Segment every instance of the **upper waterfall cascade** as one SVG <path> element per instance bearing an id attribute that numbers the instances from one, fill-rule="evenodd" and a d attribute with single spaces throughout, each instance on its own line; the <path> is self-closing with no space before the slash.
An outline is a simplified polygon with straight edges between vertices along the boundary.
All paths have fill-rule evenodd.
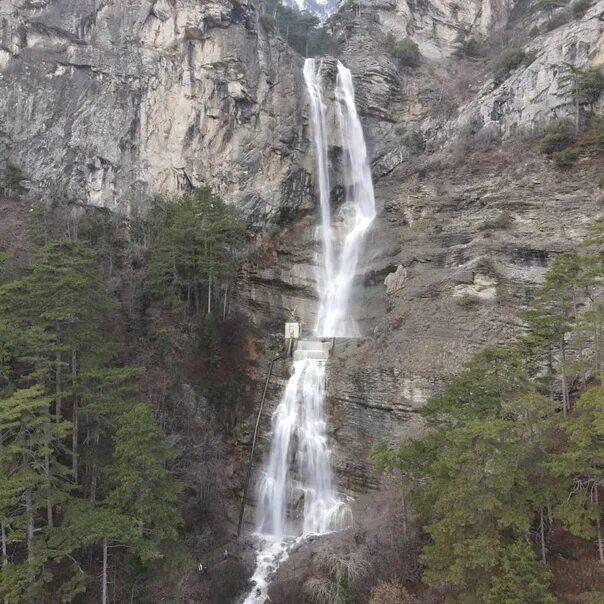
<path id="1" fill-rule="evenodd" d="M 343 159 L 342 171 L 345 188 L 345 200 L 333 221 L 331 212 L 325 117 L 325 107 L 320 90 L 321 62 L 318 67 L 313 59 L 308 59 L 305 64 L 304 73 L 311 100 L 319 177 L 321 208 L 321 238 L 323 245 L 323 260 L 318 281 L 319 305 L 315 334 L 319 337 L 353 337 L 361 335 L 354 321 L 350 316 L 350 306 L 354 278 L 366 234 L 376 215 L 374 192 L 364 136 L 356 108 L 351 72 L 338 61 L 335 94 Z M 338 252 L 337 243 L 341 246 Z"/>
<path id="2" fill-rule="evenodd" d="M 317 228 L 317 236 L 321 243 L 322 254 L 318 263 L 318 288 L 319 300 L 314 339 L 299 341 L 294 354 L 292 373 L 272 420 L 272 437 L 270 453 L 266 461 L 259 488 L 256 531 L 264 546 L 258 555 L 256 572 L 252 580 L 256 585 L 244 604 L 264 604 L 267 598 L 269 576 L 287 556 L 290 545 L 303 536 L 323 534 L 341 529 L 348 523 L 350 511 L 335 487 L 324 411 L 327 363 L 331 343 L 323 339 L 359 335 L 356 325 L 349 315 L 354 280 L 365 235 L 375 216 L 375 202 L 365 142 L 355 103 L 351 72 L 338 61 L 335 91 L 335 109 L 343 154 L 341 167 L 346 193 L 344 202 L 334 216 L 332 210 L 329 170 L 327 114 L 321 77 L 322 62 L 307 58 L 304 67 L 304 77 L 309 97 L 314 137 L 321 222 Z"/>

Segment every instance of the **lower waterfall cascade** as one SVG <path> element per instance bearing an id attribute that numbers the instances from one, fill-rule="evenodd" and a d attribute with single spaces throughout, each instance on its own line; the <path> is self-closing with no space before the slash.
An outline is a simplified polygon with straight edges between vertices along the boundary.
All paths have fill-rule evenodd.
<path id="1" fill-rule="evenodd" d="M 331 209 L 326 109 L 321 78 L 323 60 L 305 59 L 304 78 L 309 96 L 316 158 L 321 220 L 316 232 L 322 248 L 322 258 L 318 265 L 317 286 L 319 299 L 314 338 L 298 340 L 294 355 L 291 376 L 272 419 L 271 447 L 265 463 L 259 485 L 255 534 L 260 543 L 252 589 L 243 604 L 264 604 L 267 600 L 270 577 L 287 557 L 292 546 L 308 536 L 325 534 L 343 529 L 350 523 L 351 511 L 335 486 L 324 410 L 327 366 L 332 338 L 359 336 L 359 332 L 349 310 L 358 263 L 366 234 L 376 214 L 373 187 L 363 132 L 356 108 L 351 72 L 338 61 L 335 88 L 335 110 L 343 154 L 341 169 L 346 192 L 344 201 L 334 217 Z"/>

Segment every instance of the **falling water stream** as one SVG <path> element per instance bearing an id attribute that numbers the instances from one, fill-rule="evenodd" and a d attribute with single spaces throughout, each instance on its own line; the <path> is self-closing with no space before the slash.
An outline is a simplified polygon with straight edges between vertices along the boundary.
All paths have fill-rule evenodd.
<path id="1" fill-rule="evenodd" d="M 316 154 L 321 220 L 317 233 L 322 249 L 322 260 L 318 268 L 318 293 L 319 301 L 314 339 L 300 340 L 294 353 L 292 373 L 272 420 L 272 437 L 270 453 L 264 467 L 258 494 L 256 534 L 261 544 L 257 559 L 257 568 L 252 580 L 254 587 L 243 604 L 262 604 L 266 602 L 270 577 L 287 556 L 292 546 L 306 536 L 324 534 L 344 528 L 350 520 L 350 510 L 335 488 L 331 464 L 331 453 L 328 445 L 324 409 L 326 381 L 326 368 L 330 347 L 328 338 L 358 336 L 359 332 L 349 312 L 354 279 L 365 235 L 375 216 L 375 201 L 365 142 L 355 103 L 351 72 L 338 61 L 335 89 L 335 108 L 343 153 L 342 172 L 346 196 L 336 215 L 331 215 L 327 122 L 321 74 L 322 62 L 307 58 L 304 67 L 304 78 L 309 96 Z"/>

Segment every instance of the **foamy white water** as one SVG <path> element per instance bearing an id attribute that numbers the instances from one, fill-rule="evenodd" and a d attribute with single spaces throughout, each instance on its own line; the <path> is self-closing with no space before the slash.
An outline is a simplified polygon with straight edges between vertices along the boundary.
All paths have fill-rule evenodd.
<path id="1" fill-rule="evenodd" d="M 304 66 L 304 78 L 310 102 L 311 115 L 314 132 L 314 141 L 317 170 L 317 180 L 319 187 L 320 213 L 321 219 L 317 229 L 318 237 L 321 241 L 323 257 L 322 268 L 318 274 L 318 294 L 329 289 L 329 284 L 333 279 L 333 259 L 334 235 L 331 223 L 330 184 L 329 175 L 327 135 L 325 114 L 326 110 L 323 100 L 320 75 L 322 64 L 322 59 L 318 63 L 313 59 L 306 59 Z"/>
<path id="2" fill-rule="evenodd" d="M 340 253 L 334 261 L 325 253 L 322 270 L 323 275 L 319 280 L 319 307 L 315 331 L 318 337 L 354 337 L 360 335 L 353 318 L 349 315 L 352 289 L 365 236 L 376 215 L 374 192 L 364 136 L 356 108 L 351 72 L 338 60 L 337 67 L 338 71 L 335 92 L 343 158 L 342 169 L 346 193 L 345 200 L 338 212 L 342 243 Z M 325 219 L 322 211 L 322 230 L 332 230 L 331 217 Z M 315 136 L 323 131 L 317 128 Z"/>
<path id="3" fill-rule="evenodd" d="M 321 221 L 317 233 L 322 245 L 322 260 L 318 277 L 319 310 L 315 331 L 318 339 L 299 341 L 295 352 L 292 372 L 279 405 L 273 415 L 271 449 L 259 484 L 256 533 L 262 545 L 257 557 L 257 568 L 252 580 L 254 587 L 243 604 L 265 604 L 267 597 L 270 577 L 287 557 L 292 545 L 308 535 L 319 535 L 343 529 L 350 520 L 350 510 L 335 489 L 325 419 L 326 364 L 330 345 L 319 338 L 358 335 L 354 322 L 348 315 L 354 280 L 365 235 L 375 216 L 375 201 L 363 132 L 356 110 L 351 72 L 338 61 L 335 95 L 343 158 L 342 168 L 347 195 L 333 224 L 331 213 L 326 108 L 324 104 L 320 74 L 322 63 L 308 58 L 303 69 L 310 102 L 317 166 Z"/>

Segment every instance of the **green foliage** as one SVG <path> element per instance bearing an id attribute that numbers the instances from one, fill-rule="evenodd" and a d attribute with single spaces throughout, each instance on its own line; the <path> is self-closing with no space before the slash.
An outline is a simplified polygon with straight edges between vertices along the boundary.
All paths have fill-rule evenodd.
<path id="1" fill-rule="evenodd" d="M 354 604 L 354 597 L 346 567 L 342 565 L 337 573 L 336 581 L 336 592 L 333 600 L 333 604 Z"/>
<path id="2" fill-rule="evenodd" d="M 478 261 L 474 264 L 473 268 L 476 272 L 490 277 L 494 277 L 497 276 L 497 269 L 495 264 L 491 258 L 487 256 L 483 256 L 478 259 Z"/>
<path id="3" fill-rule="evenodd" d="M 75 229 L 90 239 L 57 239 L 52 215 L 44 209 L 33 222 L 41 226 L 39 245 L 28 264 L 20 265 L 4 256 L 0 294 L 0 522 L 7 555 L 0 579 L 0 596 L 12 602 L 47 601 L 48 583 L 62 601 L 70 601 L 89 588 L 92 579 L 77 561 L 110 543 L 148 561 L 167 554 L 173 549 L 179 524 L 178 503 L 180 489 L 166 469 L 173 456 L 151 412 L 138 396 L 136 381 L 139 370 L 122 366 L 123 343 L 111 333 L 118 306 L 103 277 L 99 264 L 100 246 L 89 242 L 97 237 L 97 227 Z"/>
<path id="4" fill-rule="evenodd" d="M 418 44 L 410 38 L 405 38 L 397 41 L 392 34 L 388 34 L 386 45 L 389 51 L 401 66 L 406 67 L 415 68 L 419 66 L 421 62 L 421 55 Z"/>
<path id="5" fill-rule="evenodd" d="M 568 120 L 556 120 L 548 124 L 545 129 L 544 134 L 540 142 L 540 148 L 541 152 L 547 155 L 552 155 L 557 152 L 561 152 L 573 144 L 575 140 L 572 123 Z"/>
<path id="6" fill-rule="evenodd" d="M 574 106 L 575 116 L 575 132 L 580 132 L 582 112 L 587 105 L 591 110 L 604 91 L 604 73 L 600 66 L 590 67 L 586 69 L 581 68 L 572 63 L 565 62 L 556 67 L 559 71 L 558 80 L 560 86 L 569 96 Z"/>
<path id="7" fill-rule="evenodd" d="M 421 131 L 417 130 L 414 130 L 405 136 L 404 141 L 405 145 L 415 153 L 420 154 L 424 152 L 426 147 L 426 141 L 425 137 Z"/>
<path id="8" fill-rule="evenodd" d="M 161 556 L 160 545 L 166 542 L 174 542 L 178 539 L 176 530 L 181 521 L 178 512 L 180 486 L 172 479 L 167 470 L 167 464 L 174 456 L 174 452 L 166 443 L 147 405 L 139 403 L 128 410 L 120 419 L 120 426 L 115 433 L 113 459 L 107 471 L 110 490 L 107 497 L 107 504 L 127 518 L 136 529 L 135 551 L 143 561 Z"/>
<path id="9" fill-rule="evenodd" d="M 273 33 L 277 25 L 276 19 L 273 15 L 269 14 L 262 14 L 259 18 L 260 23 L 268 32 Z"/>
<path id="10" fill-rule="evenodd" d="M 148 285 L 151 295 L 155 298 L 170 303 L 176 311 L 184 316 L 199 313 L 204 306 L 207 312 L 211 312 L 214 297 L 221 286 L 225 287 L 233 281 L 237 269 L 240 253 L 245 242 L 245 223 L 237 211 L 207 189 L 198 189 L 194 194 L 170 203 L 155 202 L 139 230 L 147 233 L 151 247 L 148 264 Z"/>
<path id="11" fill-rule="evenodd" d="M 555 604 L 556 600 L 549 592 L 549 585 L 551 578 L 551 574 L 546 566 L 536 560 L 531 547 L 524 541 L 519 540 L 507 546 L 502 555 L 500 572 L 494 582 L 487 599 L 488 604 L 549 604 Z"/>
<path id="12" fill-rule="evenodd" d="M 301 11 L 294 7 L 287 6 L 278 0 L 267 0 L 264 4 L 264 11 L 259 18 L 259 22 L 266 31 L 270 33 L 278 32 L 292 48 L 304 56 L 317 56 L 327 54 L 335 50 L 336 43 L 328 29 L 320 23 L 319 17 L 308 11 Z"/>
<path id="13" fill-rule="evenodd" d="M 558 510 L 558 515 L 573 534 L 588 539 L 596 538 L 596 520 L 601 512 L 597 500 L 597 490 L 604 482 L 604 388 L 598 387 L 586 391 L 577 403 L 576 413 L 562 425 L 572 445 L 566 450 L 556 455 L 551 463 L 552 472 L 568 482 L 569 497 L 561 501 Z"/>
<path id="14" fill-rule="evenodd" d="M 495 81 L 499 83 L 503 82 L 510 74 L 513 71 L 522 65 L 525 61 L 527 57 L 526 51 L 524 49 L 516 48 L 508 48 L 503 51 L 496 60 L 493 68 Z"/>
<path id="15" fill-rule="evenodd" d="M 600 66 L 593 66 L 579 72 L 578 78 L 576 84 L 577 88 L 576 93 L 578 94 L 580 103 L 591 105 L 595 104 L 600 98 L 604 90 L 604 72 Z"/>
<path id="16" fill-rule="evenodd" d="M 556 166 L 560 168 L 568 168 L 574 165 L 578 160 L 581 154 L 581 150 L 576 148 L 568 148 L 561 151 L 556 152 L 552 154 L 552 157 Z"/>
<path id="17" fill-rule="evenodd" d="M 575 18 L 578 19 L 582 18 L 593 4 L 593 0 L 576 0 L 571 6 L 572 13 Z"/>
<path id="18" fill-rule="evenodd" d="M 5 162 L 5 163 L 2 175 L 2 179 L 0 181 L 0 192 L 6 195 L 19 195 L 23 190 L 23 183 L 27 181 L 28 178 L 24 171 L 18 166 L 9 160 Z"/>
<path id="19" fill-rule="evenodd" d="M 587 132 L 585 145 L 587 149 L 596 154 L 600 155 L 604 153 L 604 116 L 596 116 L 591 120 L 589 128 Z"/>
<path id="20" fill-rule="evenodd" d="M 457 49 L 455 54 L 462 57 L 475 58 L 479 57 L 483 55 L 483 49 L 481 44 L 474 36 L 471 27 L 461 27 L 456 38 Z"/>
<path id="21" fill-rule="evenodd" d="M 220 365 L 221 340 L 220 333 L 215 317 L 210 312 L 204 317 L 203 330 L 203 350 L 205 359 L 209 367 L 216 368 Z"/>
<path id="22" fill-rule="evenodd" d="M 602 537 L 599 519 L 601 514 L 600 489 L 604 481 L 604 387 L 590 387 L 583 376 L 583 393 L 575 405 L 570 394 L 570 383 L 577 383 L 586 372 L 601 377 L 604 304 L 602 286 L 604 259 L 600 252 L 604 227 L 597 225 L 582 254 L 561 254 L 556 258 L 523 317 L 527 332 L 511 345 L 487 348 L 468 362 L 463 371 L 449 381 L 442 394 L 428 401 L 422 412 L 428 422 L 428 431 L 422 438 L 393 448 L 383 444 L 375 448 L 372 459 L 378 471 L 392 473 L 399 481 L 404 501 L 410 499 L 428 538 L 421 556 L 424 582 L 447 594 L 448 601 L 520 604 L 557 602 L 549 592 L 550 573 L 545 563 L 536 561 L 535 550 L 546 560 L 550 516 L 573 534 L 597 544 Z M 581 299 L 589 306 L 581 312 L 577 311 Z M 533 534 L 535 543 L 526 540 Z"/>
<path id="23" fill-rule="evenodd" d="M 457 299 L 457 304 L 466 310 L 472 311 L 476 311 L 480 306 L 480 299 L 476 296 L 469 294 L 465 294 Z"/>
<path id="24" fill-rule="evenodd" d="M 556 10 L 564 7 L 568 4 L 568 0 L 537 0 L 534 5 L 536 10 L 543 11 L 551 15 Z"/>
<path id="25" fill-rule="evenodd" d="M 487 220 L 479 226 L 480 231 L 499 230 L 503 230 L 508 228 L 514 223 L 514 219 L 510 212 L 503 211 L 494 218 Z"/>

